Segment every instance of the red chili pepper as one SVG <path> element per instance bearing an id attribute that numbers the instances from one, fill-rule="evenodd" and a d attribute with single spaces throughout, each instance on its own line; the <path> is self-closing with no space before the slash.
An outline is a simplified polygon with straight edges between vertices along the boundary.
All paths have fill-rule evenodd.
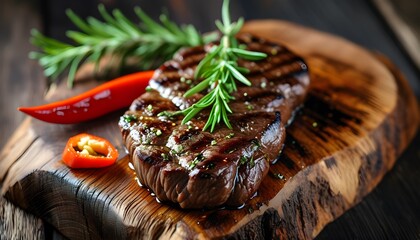
<path id="1" fill-rule="evenodd" d="M 84 133 L 82 133 L 70 138 L 67 143 L 63 153 L 62 159 L 66 165 L 72 168 L 99 168 L 109 166 L 115 163 L 115 162 L 118 157 L 118 152 L 115 148 L 110 142 L 103 138 Z"/>
<path id="2" fill-rule="evenodd" d="M 154 71 L 148 71 L 144 72 L 139 72 L 123 76 L 103 84 L 79 95 L 60 101 L 51 103 L 44 105 L 32 107 L 19 107 L 18 110 L 40 120 L 52 123 L 68 124 L 80 122 L 93 119 L 118 109 L 129 106 L 133 100 L 143 93 L 153 75 Z"/>

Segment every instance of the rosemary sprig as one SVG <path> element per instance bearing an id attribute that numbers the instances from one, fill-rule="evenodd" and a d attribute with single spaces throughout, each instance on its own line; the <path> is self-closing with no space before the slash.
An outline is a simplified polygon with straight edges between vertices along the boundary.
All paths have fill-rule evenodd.
<path id="1" fill-rule="evenodd" d="M 244 75 L 250 71 L 245 68 L 238 66 L 237 60 L 241 58 L 249 60 L 259 60 L 268 56 L 264 53 L 245 50 L 238 43 L 235 36 L 240 30 L 244 22 L 242 17 L 236 22 L 231 22 L 229 11 L 229 0 L 224 0 L 222 8 L 222 22 L 217 19 L 216 25 L 223 34 L 219 45 L 213 47 L 207 55 L 201 61 L 197 67 L 195 73 L 195 78 L 202 78 L 203 80 L 185 93 L 183 97 L 188 97 L 205 90 L 209 88 L 210 90 L 204 97 L 188 108 L 182 111 L 185 116 L 182 123 L 186 123 L 192 119 L 195 115 L 207 107 L 212 107 L 207 121 L 202 131 L 210 128 L 211 133 L 217 124 L 222 120 L 228 128 L 232 128 L 228 117 L 228 113 L 233 113 L 228 104 L 233 99 L 232 92 L 237 91 L 236 80 L 250 87 L 251 83 Z"/>
<path id="2" fill-rule="evenodd" d="M 99 5 L 98 10 L 104 22 L 90 16 L 85 22 L 70 9 L 65 12 L 70 19 L 81 31 L 69 31 L 66 33 L 69 38 L 75 42 L 75 45 L 67 44 L 45 36 L 36 30 L 32 30 L 32 37 L 31 42 L 42 50 L 42 52 L 30 52 L 30 58 L 39 60 L 40 65 L 44 68 L 44 74 L 54 80 L 67 69 L 69 70 L 68 77 L 68 84 L 71 88 L 73 84 L 75 74 L 79 66 L 86 60 L 95 62 L 97 67 L 101 58 L 105 55 L 111 56 L 112 58 L 119 57 L 122 65 L 128 56 L 138 56 L 141 60 L 139 64 L 140 69 L 150 69 L 159 66 L 162 62 L 171 58 L 176 51 L 185 46 L 197 46 L 215 40 L 216 35 L 209 35 L 203 36 L 191 25 L 184 26 L 180 27 L 173 22 L 163 13 L 160 17 L 160 23 L 153 20 L 144 12 L 139 7 L 135 8 L 135 12 L 142 24 L 138 26 L 126 18 L 119 10 L 114 10 L 110 15 L 103 5 Z"/>

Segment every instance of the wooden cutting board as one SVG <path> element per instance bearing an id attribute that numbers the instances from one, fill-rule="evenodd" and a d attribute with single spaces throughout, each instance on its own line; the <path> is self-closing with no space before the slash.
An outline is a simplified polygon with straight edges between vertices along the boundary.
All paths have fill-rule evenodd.
<path id="1" fill-rule="evenodd" d="M 419 124 L 419 116 L 417 102 L 404 77 L 386 58 L 371 53 L 343 39 L 290 23 L 281 21 L 261 20 L 247 23 L 243 30 L 285 45 L 303 57 L 308 63 L 312 80 L 312 87 L 304 107 L 298 112 L 293 123 L 287 130 L 286 144 L 280 159 L 271 169 L 257 193 L 246 205 L 239 209 L 218 209 L 189 211 L 158 203 L 148 191 L 137 184 L 135 173 L 129 166 L 117 124 L 118 120 L 124 109 L 93 121 L 72 125 L 54 125 L 27 118 L 10 139 L 0 155 L 0 180 L 2 184 L 2 194 L 15 204 L 47 221 L 66 237 L 73 239 L 88 239 L 163 238 L 201 239 L 226 237 L 236 239 L 313 238 L 328 224 L 360 201 L 373 189 L 392 166 L 413 137 Z M 68 138 L 80 132 L 86 132 L 107 138 L 119 149 L 121 158 L 116 164 L 108 168 L 93 170 L 70 170 L 61 161 L 61 154 Z M 53 92 L 54 99 L 60 99 L 93 86 L 81 83 L 75 92 L 61 86 Z"/>

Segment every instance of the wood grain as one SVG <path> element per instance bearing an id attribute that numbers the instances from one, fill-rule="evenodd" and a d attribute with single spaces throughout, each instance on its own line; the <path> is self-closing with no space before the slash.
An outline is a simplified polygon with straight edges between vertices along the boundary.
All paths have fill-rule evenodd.
<path id="1" fill-rule="evenodd" d="M 52 125 L 28 119 L 16 133 L 2 153 L 0 165 L 0 179 L 3 183 L 2 193 L 13 202 L 50 223 L 68 238 L 155 238 L 159 237 L 202 238 L 230 237 L 235 238 L 266 238 L 281 237 L 314 238 L 326 224 L 357 203 L 376 186 L 383 176 L 393 165 L 397 157 L 415 134 L 419 120 L 417 103 L 401 74 L 392 65 L 388 68 L 368 52 L 345 40 L 286 22 L 274 21 L 255 21 L 247 24 L 244 30 L 284 44 L 305 58 L 310 68 L 313 85 L 308 99 L 288 130 L 287 143 L 279 162 L 272 166 L 257 195 L 241 209 L 222 209 L 195 211 L 187 211 L 160 204 L 147 191 L 136 184 L 134 172 L 128 167 L 128 157 L 123 157 L 115 166 L 98 170 L 68 170 L 60 160 L 61 152 L 67 138 L 82 131 L 106 137 L 124 153 L 117 124 L 119 112 L 111 114 L 102 119 L 78 125 Z"/>

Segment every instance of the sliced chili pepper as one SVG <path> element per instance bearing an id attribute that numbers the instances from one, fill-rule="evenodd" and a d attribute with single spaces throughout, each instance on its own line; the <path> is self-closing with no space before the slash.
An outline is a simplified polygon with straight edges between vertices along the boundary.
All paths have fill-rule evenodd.
<path id="1" fill-rule="evenodd" d="M 114 146 L 106 139 L 85 133 L 82 133 L 70 138 L 67 143 L 63 153 L 62 159 L 65 164 L 71 168 L 99 168 L 109 166 L 115 163 L 115 162 L 118 157 L 118 152 Z"/>
<path id="2" fill-rule="evenodd" d="M 60 101 L 51 103 L 44 105 L 32 107 L 19 107 L 18 110 L 40 120 L 52 123 L 66 124 L 77 123 L 93 119 L 121 108 L 129 106 L 133 100 L 143 93 L 153 75 L 154 71 L 147 71 L 130 74 L 120 77 L 96 87 L 88 91 L 76 96 Z"/>

